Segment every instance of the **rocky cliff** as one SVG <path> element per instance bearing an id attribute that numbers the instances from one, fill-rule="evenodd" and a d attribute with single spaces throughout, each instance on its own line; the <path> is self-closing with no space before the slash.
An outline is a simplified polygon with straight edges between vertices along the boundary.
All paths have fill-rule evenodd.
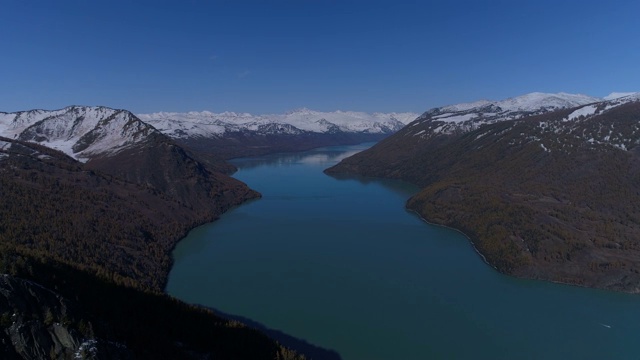
<path id="1" fill-rule="evenodd" d="M 77 306 L 60 295 L 37 284 L 4 274 L 0 276 L 0 325 L 2 329 L 0 336 L 0 354 L 3 359 L 74 359 L 132 359 L 134 355 L 122 344 L 98 338 L 93 333 L 92 324 L 88 317 L 79 310 Z"/>

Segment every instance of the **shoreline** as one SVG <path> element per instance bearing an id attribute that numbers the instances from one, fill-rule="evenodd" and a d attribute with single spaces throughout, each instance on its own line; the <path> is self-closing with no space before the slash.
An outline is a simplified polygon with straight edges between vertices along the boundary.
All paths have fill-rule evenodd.
<path id="1" fill-rule="evenodd" d="M 180 242 L 188 236 L 190 232 L 199 227 L 216 221 L 227 212 L 252 201 L 262 198 L 262 194 L 252 189 L 247 186 L 251 192 L 252 192 L 256 195 L 255 197 L 247 198 L 238 203 L 229 206 L 222 210 L 222 212 L 210 218 L 205 219 L 201 221 L 196 221 L 191 225 L 187 225 L 186 228 L 178 238 L 178 239 L 172 242 L 172 244 L 168 250 L 169 261 L 166 273 L 163 277 L 162 282 L 161 293 L 168 295 L 166 288 L 168 283 L 169 275 L 174 265 L 174 260 L 173 253 Z"/>
<path id="2" fill-rule="evenodd" d="M 404 207 L 406 211 L 416 215 L 422 221 L 427 224 L 444 228 L 458 232 L 466 238 L 471 245 L 473 249 L 480 257 L 485 264 L 500 274 L 520 279 L 542 281 L 556 284 L 572 286 L 581 288 L 601 290 L 611 292 L 629 294 L 640 294 L 640 286 L 634 290 L 624 290 L 586 285 L 561 281 L 543 277 L 523 276 L 501 271 L 489 261 L 486 257 L 477 247 L 473 239 L 461 230 L 450 226 L 430 221 L 417 211 L 408 207 L 408 202 L 415 194 L 406 200 Z M 346 172 L 331 172 L 327 173 L 327 170 L 333 168 L 333 166 L 322 171 L 327 175 L 336 178 L 343 176 L 353 178 L 357 177 L 374 180 L 392 180 L 403 181 L 420 189 L 421 187 L 403 179 L 368 176 Z"/>
<path id="3" fill-rule="evenodd" d="M 509 274 L 504 273 L 500 271 L 486 259 L 486 257 L 479 251 L 474 242 L 469 236 L 460 230 L 443 224 L 439 224 L 428 220 L 423 217 L 418 211 L 411 209 L 405 204 L 405 209 L 409 212 L 414 214 L 418 217 L 424 222 L 430 225 L 441 227 L 457 232 L 464 236 L 468 241 L 471 245 L 475 252 L 482 258 L 483 262 L 498 272 L 505 275 L 514 276 Z"/>
<path id="4" fill-rule="evenodd" d="M 418 211 L 408 208 L 405 203 L 405 209 L 409 212 L 414 214 L 427 224 L 444 228 L 455 231 L 463 235 L 469 242 L 476 253 L 482 258 L 483 262 L 500 274 L 509 276 L 514 278 L 521 279 L 539 281 L 568 286 L 572 286 L 580 288 L 600 290 L 604 291 L 627 294 L 640 294 L 640 289 L 637 291 L 625 291 L 584 285 L 543 278 L 520 276 L 500 271 L 497 267 L 493 266 L 479 250 L 472 239 L 462 231 L 458 229 L 442 224 L 432 222 L 422 216 Z"/>
<path id="5" fill-rule="evenodd" d="M 163 275 L 162 286 L 160 293 L 185 304 L 210 311 L 215 315 L 222 319 L 230 321 L 237 321 L 248 328 L 258 331 L 275 342 L 304 356 L 308 359 L 316 359 L 341 360 L 342 358 L 338 352 L 334 350 L 324 348 L 276 329 L 272 329 L 256 321 L 242 316 L 225 313 L 212 307 L 194 303 L 190 303 L 171 294 L 167 291 L 167 287 L 169 280 L 169 275 L 173 268 L 175 261 L 173 253 L 180 242 L 186 238 L 191 231 L 201 226 L 214 223 L 228 212 L 234 209 L 262 198 L 262 194 L 246 185 L 255 196 L 247 198 L 237 203 L 227 207 L 219 214 L 201 221 L 197 221 L 190 225 L 187 225 L 186 228 L 176 241 L 173 241 L 171 246 L 168 250 L 169 254 L 169 262 L 167 266 L 166 273 Z"/>
<path id="6" fill-rule="evenodd" d="M 307 340 L 296 337 L 277 329 L 271 328 L 257 321 L 243 316 L 226 313 L 212 307 L 199 304 L 190 304 L 211 311 L 217 316 L 224 319 L 232 321 L 237 321 L 248 327 L 264 334 L 268 337 L 278 342 L 279 344 L 295 351 L 299 354 L 306 356 L 310 360 L 342 360 L 341 355 L 335 350 L 322 347 L 309 342 Z"/>

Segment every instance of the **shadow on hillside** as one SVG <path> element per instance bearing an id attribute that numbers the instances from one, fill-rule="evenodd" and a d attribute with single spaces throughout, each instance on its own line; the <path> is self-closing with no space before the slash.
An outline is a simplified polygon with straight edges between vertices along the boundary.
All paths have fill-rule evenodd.
<path id="1" fill-rule="evenodd" d="M 271 329 L 264 325 L 258 322 L 248 318 L 236 315 L 228 314 L 211 307 L 207 307 L 218 316 L 227 319 L 239 321 L 248 326 L 262 332 L 273 339 L 277 341 L 281 344 L 298 352 L 305 355 L 307 359 L 320 360 L 343 360 L 339 353 L 334 350 L 326 349 L 307 342 L 306 340 L 297 338 L 278 330 Z"/>

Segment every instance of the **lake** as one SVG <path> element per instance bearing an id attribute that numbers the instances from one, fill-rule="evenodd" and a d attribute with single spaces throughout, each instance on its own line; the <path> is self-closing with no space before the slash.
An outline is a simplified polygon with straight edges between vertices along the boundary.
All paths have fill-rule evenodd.
<path id="1" fill-rule="evenodd" d="M 335 179 L 321 172 L 342 159 L 372 144 L 354 146 L 328 147 L 301 153 L 275 155 L 233 160 L 239 170 L 234 176 L 263 194 L 263 198 L 249 202 L 226 213 L 218 221 L 194 229 L 178 245 L 173 254 L 175 261 L 166 289 L 167 293 L 187 302 L 209 306 L 226 313 L 248 318 L 321 347 L 337 351 L 344 360 L 380 359 L 640 359 L 640 296 L 513 278 L 499 273 L 483 262 L 464 235 L 453 230 L 428 224 L 404 209 L 404 203 L 418 189 L 403 182 L 353 178 Z"/>

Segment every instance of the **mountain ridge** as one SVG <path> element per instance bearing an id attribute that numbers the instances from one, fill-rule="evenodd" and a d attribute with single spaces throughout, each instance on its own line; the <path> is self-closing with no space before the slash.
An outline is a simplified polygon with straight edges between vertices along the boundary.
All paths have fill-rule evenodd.
<path id="1" fill-rule="evenodd" d="M 223 112 L 218 114 L 207 111 L 199 112 L 175 113 L 163 112 L 137 115 L 144 121 L 154 126 L 180 144 L 201 154 L 215 153 L 224 159 L 249 156 L 257 156 L 270 153 L 300 151 L 325 146 L 355 144 L 365 142 L 378 141 L 401 129 L 407 123 L 418 116 L 414 113 L 370 113 L 347 111 L 321 112 L 303 108 L 282 114 L 264 115 L 254 115 L 246 113 Z"/>
<path id="2" fill-rule="evenodd" d="M 126 110 L 103 107 L 79 106 L 74 105 L 57 110 L 33 110 L 10 113 L 0 113 L 0 134 L 12 138 L 40 143 L 63 152 L 79 161 L 85 162 L 94 157 L 116 153 L 121 150 L 143 142 L 147 136 L 157 130 L 136 118 L 132 113 Z"/>
<path id="3" fill-rule="evenodd" d="M 214 113 L 209 111 L 180 113 L 176 112 L 161 112 L 146 114 L 137 114 L 141 119 L 157 127 L 160 131 L 173 137 L 200 136 L 222 136 L 228 132 L 251 131 L 259 131 L 258 126 L 267 124 L 288 125 L 299 130 L 314 133 L 326 133 L 334 126 L 344 132 L 387 133 L 396 131 L 410 121 L 416 118 L 418 114 L 412 113 L 369 113 L 350 111 L 321 112 L 305 108 L 301 108 L 282 114 L 274 114 L 254 115 L 247 113 L 238 113 L 232 112 Z M 284 128 L 281 133 L 288 133 Z M 189 124 L 184 126 L 180 124 Z"/>

